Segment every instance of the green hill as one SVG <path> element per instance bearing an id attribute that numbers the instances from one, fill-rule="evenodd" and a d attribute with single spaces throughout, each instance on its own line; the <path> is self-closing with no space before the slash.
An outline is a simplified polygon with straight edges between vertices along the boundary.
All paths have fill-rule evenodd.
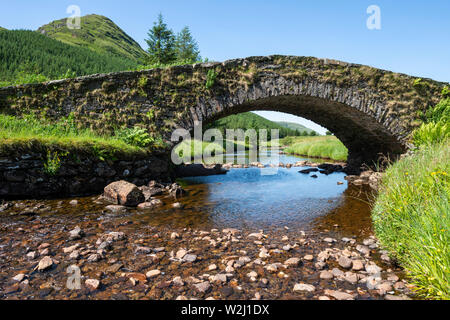
<path id="1" fill-rule="evenodd" d="M 0 27 L 0 31 L 1 31 L 8 30 L 2 27 Z"/>
<path id="2" fill-rule="evenodd" d="M 308 134 L 315 131 L 302 125 L 297 123 L 289 122 L 275 122 L 278 124 L 282 126 L 293 130 L 297 130 L 300 132 L 305 132 L 305 130 Z"/>
<path id="3" fill-rule="evenodd" d="M 137 62 L 109 54 L 101 54 L 86 48 L 72 46 L 45 36 L 33 31 L 19 30 L 7 31 L 0 32 L 0 80 L 3 86 L 13 84 L 27 83 L 43 81 L 50 79 L 55 79 L 99 73 L 114 72 L 128 70 L 137 67 Z M 72 71 L 70 75 L 65 74 L 69 69 Z"/>
<path id="4" fill-rule="evenodd" d="M 248 113 L 243 113 L 226 117 L 218 120 L 208 126 L 207 128 L 216 128 L 220 130 L 225 137 L 225 129 L 253 129 L 257 130 L 262 129 L 267 129 L 270 136 L 270 129 L 278 129 L 280 137 L 281 138 L 288 136 L 294 136 L 299 134 L 296 131 L 282 126 L 265 118 L 250 112 L 246 112 Z"/>
<path id="5" fill-rule="evenodd" d="M 112 21 L 108 18 L 100 15 L 94 15 L 81 16 L 81 29 L 76 29 L 72 30 L 67 27 L 66 19 L 56 20 L 39 28 L 37 31 L 49 37 L 63 42 L 69 44 L 88 48 L 99 53 L 108 53 L 140 62 L 142 62 L 147 55 L 137 42 L 128 35 Z"/>

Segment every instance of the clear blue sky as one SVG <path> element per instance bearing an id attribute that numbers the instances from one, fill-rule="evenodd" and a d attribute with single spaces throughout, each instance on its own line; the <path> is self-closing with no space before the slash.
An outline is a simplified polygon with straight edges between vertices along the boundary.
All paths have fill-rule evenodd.
<path id="1" fill-rule="evenodd" d="M 322 57 L 369 65 L 376 67 L 442 81 L 450 82 L 450 0 L 394 0 L 315 0 L 274 0 L 270 1 L 258 0 L 117 0 L 48 0 L 30 1 L 20 0 L 10 1 L 0 0 L 0 26 L 10 29 L 35 29 L 48 22 L 68 16 L 65 9 L 72 4 L 80 6 L 82 15 L 94 13 L 108 16 L 146 49 L 145 40 L 147 31 L 161 11 L 168 25 L 176 32 L 187 24 L 199 43 L 202 56 L 217 61 L 249 56 L 279 54 Z M 381 10 L 381 30 L 370 30 L 365 26 L 369 15 L 365 12 L 370 5 L 378 5 Z"/>

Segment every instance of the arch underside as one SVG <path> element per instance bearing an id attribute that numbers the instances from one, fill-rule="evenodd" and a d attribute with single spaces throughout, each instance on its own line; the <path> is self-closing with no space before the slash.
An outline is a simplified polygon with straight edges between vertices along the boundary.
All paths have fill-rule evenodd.
<path id="1" fill-rule="evenodd" d="M 349 155 L 348 164 L 358 168 L 363 164 L 370 166 L 378 162 L 380 158 L 387 157 L 393 161 L 406 151 L 406 146 L 373 117 L 361 111 L 342 103 L 327 100 L 320 98 L 302 95 L 284 95 L 282 96 L 274 96 L 246 102 L 239 105 L 228 107 L 216 112 L 205 119 L 205 122 L 211 122 L 229 115 L 245 112 L 262 110 L 271 111 L 277 111 L 287 113 L 308 119 L 326 128 L 342 141 L 349 151 Z"/>

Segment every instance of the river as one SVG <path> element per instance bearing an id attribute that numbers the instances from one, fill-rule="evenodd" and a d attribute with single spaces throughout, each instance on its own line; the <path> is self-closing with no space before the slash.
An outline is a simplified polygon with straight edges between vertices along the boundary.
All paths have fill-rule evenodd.
<path id="1" fill-rule="evenodd" d="M 13 201 L 10 208 L 0 214 L 0 297 L 27 299 L 146 299 L 204 298 L 227 299 L 313 299 L 336 298 L 377 299 L 408 294 L 401 270 L 387 259 L 383 260 L 371 228 L 370 201 L 374 192 L 364 187 L 348 186 L 343 173 L 323 174 L 301 174 L 298 167 L 286 168 L 267 168 L 232 169 L 225 175 L 183 178 L 178 181 L 188 193 L 177 200 L 167 196 L 158 197 L 165 203 L 161 207 L 149 210 L 130 208 L 120 213 L 112 213 L 104 208 L 109 204 L 95 196 L 73 199 L 34 200 Z M 67 268 L 70 264 L 79 267 L 85 279 L 99 280 L 99 288 L 93 289 L 87 286 L 77 292 L 66 288 Z M 286 164 L 310 159 L 280 154 L 276 161 Z M 51 257 L 52 264 L 43 272 L 36 271 L 43 256 Z M 101 243 L 113 232 L 120 232 L 121 236 L 102 248 Z M 79 226 L 83 232 L 80 238 L 68 239 L 69 231 Z M 379 267 L 383 272 L 383 279 L 369 277 Z M 235 154 L 235 161 L 249 158 L 247 153 Z M 350 267 L 345 265 L 341 257 L 351 257 Z M 298 283 L 309 283 L 308 290 L 299 289 Z M 297 267 L 288 267 L 286 263 L 294 258 Z M 267 164 L 274 160 L 263 156 L 260 161 Z M 12 278 L 22 273 L 25 277 L 18 282 Z M 183 208 L 173 208 L 174 202 L 180 202 Z M 368 280 L 377 282 L 371 287 L 365 286 Z M 172 282 L 177 277 L 181 277 L 182 281 Z"/>

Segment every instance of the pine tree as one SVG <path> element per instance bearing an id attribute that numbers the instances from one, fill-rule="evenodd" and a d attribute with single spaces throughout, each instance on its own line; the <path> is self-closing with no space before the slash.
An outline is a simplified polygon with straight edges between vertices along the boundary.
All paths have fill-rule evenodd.
<path id="1" fill-rule="evenodd" d="M 192 36 L 189 27 L 185 26 L 177 35 L 176 40 L 177 60 L 181 62 L 194 63 L 200 61 L 201 59 L 200 53 L 197 42 L 195 40 Z"/>
<path id="2" fill-rule="evenodd" d="M 175 61 L 177 57 L 176 50 L 175 42 L 175 37 L 172 30 L 169 29 L 166 23 L 164 23 L 162 14 L 159 14 L 157 21 L 154 24 L 153 28 L 149 30 L 148 35 L 149 38 L 146 41 L 149 47 L 147 52 L 150 54 L 149 61 L 152 65 L 154 63 L 161 64 L 169 64 Z"/>

